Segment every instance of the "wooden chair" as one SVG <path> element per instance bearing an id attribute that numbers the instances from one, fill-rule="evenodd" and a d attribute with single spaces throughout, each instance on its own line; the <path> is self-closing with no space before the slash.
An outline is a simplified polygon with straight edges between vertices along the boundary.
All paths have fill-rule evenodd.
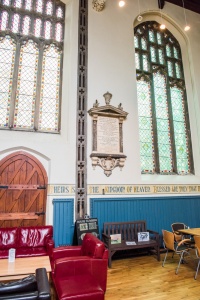
<path id="1" fill-rule="evenodd" d="M 163 268 L 168 254 L 168 251 L 173 251 L 173 255 L 177 253 L 180 257 L 178 265 L 176 269 L 175 274 L 178 274 L 178 272 L 180 265 L 183 260 L 185 255 L 189 254 L 190 247 L 188 245 L 184 244 L 184 240 L 181 240 L 178 244 L 175 240 L 174 237 L 174 233 L 166 230 L 162 230 L 163 237 L 163 241 L 164 247 L 166 250 L 166 254 L 162 264 Z"/>
<path id="2" fill-rule="evenodd" d="M 180 229 L 187 229 L 187 227 L 184 223 L 180 223 L 176 222 L 178 223 L 172 223 L 171 225 L 172 231 L 174 234 L 174 238 L 176 242 L 179 242 L 184 240 L 185 245 L 186 244 L 190 244 L 188 245 L 192 246 L 192 243 L 194 247 L 194 239 L 191 237 L 187 235 L 186 236 L 179 232 L 177 231 Z"/>
<path id="3" fill-rule="evenodd" d="M 194 279 L 196 280 L 199 268 L 200 262 L 200 236 L 194 236 L 195 245 L 196 255 L 198 259 L 198 263 Z"/>

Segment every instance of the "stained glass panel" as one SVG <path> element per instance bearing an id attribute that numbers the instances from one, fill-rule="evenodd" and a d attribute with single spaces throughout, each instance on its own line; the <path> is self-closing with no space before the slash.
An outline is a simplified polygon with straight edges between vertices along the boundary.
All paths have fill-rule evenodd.
<path id="1" fill-rule="evenodd" d="M 60 59 L 61 55 L 59 51 L 56 49 L 55 45 L 52 45 L 46 49 L 44 55 L 42 73 L 42 82 L 40 100 L 39 128 L 40 129 L 44 129 L 47 131 L 58 131 L 59 109 L 59 97 L 60 75 Z"/>
<path id="2" fill-rule="evenodd" d="M 157 73 L 153 74 L 154 89 L 155 99 L 156 121 L 157 123 L 157 130 L 158 148 L 159 156 L 160 172 L 168 173 L 169 172 L 173 172 L 172 155 L 171 142 L 170 137 L 169 116 L 168 109 L 167 100 L 166 81 L 164 75 L 161 74 L 157 72 Z"/>
<path id="3" fill-rule="evenodd" d="M 188 144 L 186 133 L 185 118 L 185 114 L 183 102 L 184 97 L 183 92 L 180 88 L 175 87 L 171 87 L 173 88 L 170 88 L 171 98 L 173 110 L 173 117 L 174 131 L 175 143 L 177 162 L 177 169 L 179 174 L 186 174 L 190 172 L 190 169 L 188 157 L 189 153 Z"/>
<path id="4" fill-rule="evenodd" d="M 137 83 L 137 91 L 138 103 L 139 125 L 140 148 L 141 171 L 143 173 L 155 173 L 154 155 L 154 151 L 152 131 L 153 130 L 152 125 L 152 121 L 151 100 L 150 87 L 150 83 L 143 80 L 138 80 Z"/>
<path id="5" fill-rule="evenodd" d="M 166 47 L 166 53 L 168 57 L 172 57 L 171 47 L 167 44 Z"/>
<path id="6" fill-rule="evenodd" d="M 135 56 L 136 69 L 140 69 L 140 64 L 139 55 L 136 51 Z"/>
<path id="7" fill-rule="evenodd" d="M 60 7 L 58 7 L 56 11 L 56 16 L 59 18 L 63 18 L 63 9 Z"/>
<path id="8" fill-rule="evenodd" d="M 168 75 L 172 77 L 173 77 L 173 65 L 171 61 L 167 61 L 168 71 Z"/>
<path id="9" fill-rule="evenodd" d="M 22 32 L 24 35 L 28 35 L 29 34 L 30 22 L 31 20 L 29 16 L 25 16 L 23 21 Z"/>
<path id="10" fill-rule="evenodd" d="M 37 0 L 36 5 L 36 11 L 40 13 L 42 13 L 43 9 L 43 0 Z"/>
<path id="11" fill-rule="evenodd" d="M 41 19 L 36 19 L 35 22 L 34 34 L 36 37 L 40 37 L 41 35 L 41 25 L 42 23 Z"/>
<path id="12" fill-rule="evenodd" d="M 19 32 L 20 18 L 19 14 L 14 14 L 13 19 L 12 25 L 12 29 L 11 29 L 13 33 L 18 33 Z"/>
<path id="13" fill-rule="evenodd" d="M 19 68 L 18 75 L 17 90 L 16 95 L 15 112 L 14 123 L 14 127 L 21 128 L 34 128 L 34 119 L 36 91 L 37 74 L 38 60 L 38 49 L 33 41 L 29 40 L 26 44 L 21 47 Z"/>
<path id="14" fill-rule="evenodd" d="M 20 8 L 22 4 L 22 0 L 15 0 L 14 3 L 14 7 Z"/>
<path id="15" fill-rule="evenodd" d="M 48 1 L 46 5 L 46 14 L 48 15 L 52 15 L 53 10 L 53 6 L 51 1 Z"/>
<path id="16" fill-rule="evenodd" d="M 25 9 L 30 11 L 32 7 L 32 0 L 25 0 Z"/>
<path id="17" fill-rule="evenodd" d="M 163 49 L 158 49 L 159 62 L 160 64 L 164 64 L 164 56 Z"/>
<path id="18" fill-rule="evenodd" d="M 174 58 L 178 59 L 179 57 L 178 49 L 175 47 L 173 47 L 174 53 Z"/>
<path id="19" fill-rule="evenodd" d="M 147 54 L 143 54 L 142 56 L 143 62 L 143 69 L 144 71 L 148 71 L 149 67 L 148 69 L 148 61 Z"/>
<path id="20" fill-rule="evenodd" d="M 14 68 L 16 46 L 12 39 L 8 36 L 3 37 L 5 38 L 0 38 L 0 76 L 1 80 L 0 89 L 0 127 L 8 127 L 10 109 L 11 97 L 12 87 L 12 83 Z"/>
<path id="21" fill-rule="evenodd" d="M 150 49 L 151 56 L 151 60 L 152 62 L 156 62 L 156 52 L 155 47 L 151 46 Z"/>
<path id="22" fill-rule="evenodd" d="M 10 6 L 10 2 L 12 1 L 9 0 L 3 0 L 3 4 L 7 6 Z"/>
<path id="23" fill-rule="evenodd" d="M 1 15 L 1 20 L 0 21 L 1 27 L 0 27 L 2 31 L 6 30 L 6 29 L 8 25 L 8 12 L 7 11 L 3 11 Z"/>
<path id="24" fill-rule="evenodd" d="M 175 63 L 176 76 L 177 78 L 181 78 L 181 71 L 180 64 L 179 63 Z"/>
<path id="25" fill-rule="evenodd" d="M 147 42 L 145 38 L 141 38 L 141 45 L 143 50 L 147 50 Z"/>
<path id="26" fill-rule="evenodd" d="M 57 23 L 56 26 L 55 35 L 57 36 L 55 37 L 56 41 L 60 42 L 62 39 L 62 27 L 61 23 Z"/>
<path id="27" fill-rule="evenodd" d="M 46 21 L 45 24 L 45 37 L 46 39 L 50 39 L 51 37 L 51 35 L 52 25 L 50 21 Z"/>
<path id="28" fill-rule="evenodd" d="M 154 31 L 150 30 L 149 31 L 149 39 L 151 42 L 155 42 L 155 38 Z"/>
<path id="29" fill-rule="evenodd" d="M 138 36 L 134 36 L 134 42 L 135 48 L 138 48 L 139 46 Z"/>
<path id="30" fill-rule="evenodd" d="M 157 32 L 157 41 L 160 46 L 162 43 L 162 36 L 160 32 Z"/>

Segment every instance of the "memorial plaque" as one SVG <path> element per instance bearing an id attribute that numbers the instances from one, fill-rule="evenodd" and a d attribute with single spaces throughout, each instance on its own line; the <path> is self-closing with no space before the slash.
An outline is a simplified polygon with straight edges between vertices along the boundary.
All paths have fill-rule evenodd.
<path id="1" fill-rule="evenodd" d="M 96 100 L 92 108 L 88 111 L 90 115 L 93 119 L 93 131 L 92 152 L 90 156 L 92 160 L 92 165 L 95 170 L 96 165 L 103 169 L 106 176 L 110 176 L 114 168 L 118 167 L 122 169 L 124 165 L 126 157 L 123 152 L 123 122 L 126 118 L 128 113 L 124 111 L 121 103 L 116 107 L 110 105 L 112 94 L 108 92 L 103 95 L 104 96 L 106 105 L 104 106 L 99 106 L 98 100 Z"/>
<path id="2" fill-rule="evenodd" d="M 105 117 L 100 116 L 98 117 L 97 130 L 97 152 L 102 153 L 107 153 L 112 154 L 119 153 L 119 121 L 117 118 Z"/>

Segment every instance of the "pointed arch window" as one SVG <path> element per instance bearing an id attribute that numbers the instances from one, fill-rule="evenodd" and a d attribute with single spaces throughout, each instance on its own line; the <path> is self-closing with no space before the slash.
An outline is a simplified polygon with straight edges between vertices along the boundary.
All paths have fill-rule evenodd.
<path id="1" fill-rule="evenodd" d="M 194 173 L 188 111 L 182 59 L 180 45 L 173 35 L 167 30 L 161 31 L 157 22 L 151 21 L 142 23 L 135 28 L 134 35 L 136 71 L 139 124 L 141 173 L 157 174 L 175 174 L 184 175 Z"/>
<path id="2" fill-rule="evenodd" d="M 60 132 L 60 118 L 61 88 L 63 49 L 64 23 L 65 5 L 58 0 L 16 0 L 12 1 L 8 0 L 3 0 L 0 10 L 0 78 L 1 82 L 0 91 L 0 129 L 22 130 L 48 132 L 55 133 Z"/>

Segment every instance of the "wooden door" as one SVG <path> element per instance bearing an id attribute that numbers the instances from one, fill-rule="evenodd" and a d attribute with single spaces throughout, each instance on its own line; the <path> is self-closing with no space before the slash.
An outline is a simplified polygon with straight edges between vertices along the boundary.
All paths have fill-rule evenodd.
<path id="1" fill-rule="evenodd" d="M 33 156 L 25 152 L 20 151 L 11 154 L 0 161 L 0 227 L 33 226 L 45 225 L 46 202 L 47 192 L 47 174 L 42 164 Z"/>

